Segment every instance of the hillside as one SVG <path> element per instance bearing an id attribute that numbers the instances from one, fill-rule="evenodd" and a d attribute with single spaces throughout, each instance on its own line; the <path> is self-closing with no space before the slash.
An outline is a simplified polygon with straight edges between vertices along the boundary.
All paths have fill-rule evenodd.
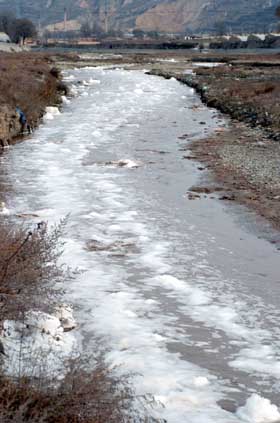
<path id="1" fill-rule="evenodd" d="M 110 29 L 125 29 L 138 28 L 146 30 L 154 30 L 170 32 L 204 32 L 213 31 L 218 22 L 223 22 L 227 28 L 236 32 L 247 31 L 256 31 L 261 32 L 276 27 L 275 9 L 278 4 L 278 0 L 178 0 L 171 1 L 165 0 L 9 0 L 9 9 L 13 10 L 17 15 L 30 18 L 36 23 L 41 22 L 44 26 L 48 24 L 62 22 L 64 15 L 64 8 L 66 7 L 68 20 L 74 20 L 89 19 L 97 21 L 101 25 Z M 0 10 L 7 10 L 7 0 L 0 0 Z"/>

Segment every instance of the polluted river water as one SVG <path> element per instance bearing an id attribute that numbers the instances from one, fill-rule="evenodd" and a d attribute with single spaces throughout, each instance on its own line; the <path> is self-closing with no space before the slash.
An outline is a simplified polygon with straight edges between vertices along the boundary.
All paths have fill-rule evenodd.
<path id="1" fill-rule="evenodd" d="M 182 158 L 188 140 L 201 139 L 225 123 L 215 111 L 202 105 L 194 91 L 173 79 L 166 80 L 137 71 L 88 67 L 65 72 L 65 80 L 71 85 L 74 96 L 65 102 L 62 112 L 50 108 L 42 125 L 27 142 L 14 146 L 2 156 L 2 166 L 13 188 L 6 203 L 12 215 L 31 214 L 31 223 L 43 220 L 53 224 L 68 215 L 63 262 L 82 271 L 65 286 L 67 301 L 73 304 L 79 327 L 76 331 L 79 345 L 88 354 L 102 349 L 107 365 L 117 366 L 120 373 L 132 372 L 133 384 L 137 394 L 152 394 L 157 402 L 150 413 L 171 423 L 223 423 L 246 422 L 258 423 L 280 421 L 279 407 L 280 375 L 280 294 L 279 251 L 241 222 L 240 216 L 220 200 L 203 196 L 194 202 L 189 199 L 187 193 L 191 186 L 198 183 L 201 176 L 196 163 Z"/>

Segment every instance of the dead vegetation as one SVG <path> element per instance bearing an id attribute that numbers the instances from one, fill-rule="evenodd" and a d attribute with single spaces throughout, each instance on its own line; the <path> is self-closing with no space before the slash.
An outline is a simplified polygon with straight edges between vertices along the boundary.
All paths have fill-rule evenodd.
<path id="1" fill-rule="evenodd" d="M 49 309 L 54 302 L 58 293 L 57 284 L 65 278 L 65 274 L 62 268 L 58 264 L 58 259 L 61 253 L 60 237 L 64 222 L 59 226 L 52 228 L 49 232 L 46 224 L 40 223 L 33 229 L 27 231 L 23 228 L 11 228 L 2 224 L 0 227 L 0 323 L 5 319 L 12 319 L 16 320 L 30 310 L 44 310 Z"/>
<path id="2" fill-rule="evenodd" d="M 121 378 L 108 371 L 102 363 L 90 373 L 80 369 L 72 369 L 60 385 L 56 387 L 46 384 L 40 389 L 29 380 L 22 379 L 15 382 L 0 376 L 0 423 L 128 423 L 149 423 L 156 422 L 154 418 L 146 417 L 145 405 L 150 400 L 146 398 L 136 398 L 128 382 L 128 377 Z"/>
<path id="3" fill-rule="evenodd" d="M 269 67 L 260 62 L 258 65 L 246 64 L 236 64 L 233 66 L 223 66 L 210 69 L 201 68 L 197 70 L 194 85 L 201 93 L 204 100 L 208 105 L 213 106 L 239 120 L 247 122 L 252 126 L 261 126 L 266 129 L 270 137 L 277 140 L 280 139 L 280 126 L 279 122 L 280 110 L 279 102 L 280 92 L 280 85 L 279 70 L 280 64 Z"/>
<path id="4" fill-rule="evenodd" d="M 51 60 L 46 56 L 40 54 L 30 53 L 20 53 L 16 54 L 10 53 L 1 53 L 0 58 L 0 106 L 5 106 L 14 111 L 17 106 L 25 113 L 28 122 L 32 127 L 36 126 L 43 114 L 46 106 L 60 103 L 59 93 L 65 93 L 66 87 L 61 83 L 59 72 L 55 69 Z"/>

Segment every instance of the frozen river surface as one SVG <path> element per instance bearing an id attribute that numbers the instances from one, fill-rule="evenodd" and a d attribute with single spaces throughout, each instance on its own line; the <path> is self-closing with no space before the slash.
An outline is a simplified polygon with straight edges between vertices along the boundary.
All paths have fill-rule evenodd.
<path id="1" fill-rule="evenodd" d="M 29 141 L 15 146 L 1 159 L 14 188 L 7 205 L 13 213 L 32 213 L 49 222 L 56 222 L 69 214 L 64 261 L 84 271 L 66 287 L 67 295 L 75 306 L 83 348 L 88 352 L 95 352 L 102 347 L 109 365 L 120 365 L 120 372 L 136 372 L 133 381 L 137 393 L 154 395 L 164 406 L 155 408 L 154 413 L 172 423 L 196 423 L 273 422 L 280 418 L 278 411 L 267 399 L 279 406 L 280 376 L 280 295 L 279 252 L 243 225 L 225 203 L 214 199 L 189 200 L 186 192 L 202 176 L 194 162 L 182 159 L 182 149 L 188 139 L 199 138 L 219 125 L 215 112 L 204 107 L 192 90 L 173 80 L 165 80 L 136 71 L 87 68 L 70 72 L 65 75 L 75 92 L 75 96 L 60 114 L 47 113 L 45 122 Z"/>

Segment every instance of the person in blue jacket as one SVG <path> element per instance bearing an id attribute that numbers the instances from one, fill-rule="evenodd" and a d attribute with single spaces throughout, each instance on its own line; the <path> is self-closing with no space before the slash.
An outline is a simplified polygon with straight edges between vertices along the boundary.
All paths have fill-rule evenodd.
<path id="1" fill-rule="evenodd" d="M 25 115 L 23 111 L 18 107 L 16 107 L 16 112 L 18 113 L 19 117 L 19 121 L 21 125 L 21 132 L 24 133 L 25 127 L 28 131 L 29 134 L 30 132 L 30 127 L 27 123 L 27 120 Z"/>

